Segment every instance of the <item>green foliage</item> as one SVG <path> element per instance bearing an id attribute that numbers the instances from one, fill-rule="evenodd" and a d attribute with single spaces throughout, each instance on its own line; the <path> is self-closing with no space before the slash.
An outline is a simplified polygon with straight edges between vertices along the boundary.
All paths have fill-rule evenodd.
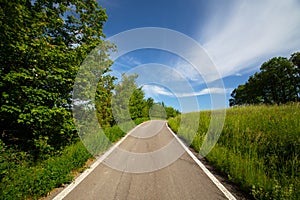
<path id="1" fill-rule="evenodd" d="M 134 121 L 136 125 L 141 124 L 141 123 L 149 120 L 149 118 L 147 117 L 142 117 L 144 118 L 139 118 L 134 120 Z"/>
<path id="2" fill-rule="evenodd" d="M 109 127 L 113 124 L 112 112 L 111 105 L 112 91 L 114 87 L 113 82 L 116 78 L 108 74 L 112 62 L 109 58 L 107 51 L 114 50 L 114 45 L 112 45 L 108 42 L 104 42 L 92 50 L 81 65 L 81 67 L 76 77 L 73 93 L 73 103 L 72 108 L 74 119 L 80 138 L 90 152 L 94 155 L 96 155 L 104 149 L 106 149 L 110 142 L 105 136 L 103 132 L 100 128 L 105 129 Z"/>
<path id="3" fill-rule="evenodd" d="M 171 106 L 167 106 L 166 108 L 165 106 L 165 110 L 167 115 L 167 119 L 169 119 L 169 118 L 177 116 L 179 113 L 180 115 L 180 112 L 172 107 Z"/>
<path id="4" fill-rule="evenodd" d="M 300 70 L 299 66 L 300 54 L 299 52 L 293 54 L 289 60 L 286 58 L 281 57 L 277 57 L 273 58 L 267 62 L 263 63 L 260 69 L 261 71 L 255 74 L 249 78 L 247 82 L 243 85 L 239 85 L 236 89 L 234 89 L 231 95 L 233 99 L 230 99 L 230 106 L 238 105 L 261 104 L 259 103 L 272 104 L 283 104 L 289 102 L 296 102 L 300 100 Z"/>
<path id="5" fill-rule="evenodd" d="M 139 88 L 135 82 L 136 78 L 138 77 L 137 75 L 133 75 L 127 76 L 124 74 L 122 74 L 122 79 L 115 87 L 115 93 L 112 100 L 112 106 L 114 119 L 119 123 L 123 123 L 126 122 L 140 118 L 147 117 L 148 115 L 147 101 L 144 98 L 144 93 L 141 88 Z"/>
<path id="6" fill-rule="evenodd" d="M 138 77 L 133 75 L 131 76 L 127 76 L 124 74 L 122 74 L 122 80 L 115 87 L 115 93 L 112 100 L 112 108 L 114 119 L 117 123 L 123 123 L 131 120 L 131 119 L 129 111 L 129 101 L 132 94 L 137 88 L 137 86 L 135 83 L 135 79 Z"/>
<path id="7" fill-rule="evenodd" d="M 63 184 L 71 182 L 73 178 L 72 171 L 82 169 L 87 160 L 93 156 L 91 155 L 81 141 L 66 147 L 63 151 L 42 161 L 35 163 L 31 155 L 25 152 L 17 151 L 15 149 L 7 147 L 0 139 L 0 199 L 26 199 L 30 198 L 37 199 L 42 196 L 44 196 L 54 188 L 59 187 Z M 133 128 L 129 122 L 122 125 L 123 130 L 118 126 L 109 127 L 105 129 L 105 135 L 111 142 L 115 142 L 125 135 L 127 131 Z M 106 140 L 99 138 L 92 138 L 93 140 L 97 140 L 97 148 L 101 147 L 101 149 L 97 149 L 98 153 L 101 150 L 101 152 L 105 151 L 109 146 Z M 137 124 L 148 120 L 148 118 L 140 118 L 135 121 Z M 98 145 L 100 140 L 103 144 Z"/>
<path id="8" fill-rule="evenodd" d="M 290 104 L 292 105 L 272 106 L 259 106 L 235 107 L 227 110 L 225 124 L 221 135 L 217 143 L 212 150 L 206 157 L 211 163 L 221 171 L 227 174 L 229 179 L 240 185 L 242 189 L 251 194 L 257 199 L 299 199 L 300 195 L 298 188 L 300 187 L 300 175 L 299 170 L 300 164 L 299 160 L 300 152 L 300 128 L 300 104 Z M 200 118 L 198 132 L 194 137 L 191 145 L 195 150 L 199 151 L 210 122 L 211 112 L 205 111 L 200 113 Z M 185 123 L 181 124 L 182 116 L 169 119 L 168 123 L 172 129 L 185 139 L 190 140 L 190 136 L 194 134 L 189 131 L 190 125 Z M 189 113 L 181 115 L 193 121 L 197 113 Z"/>
<path id="9" fill-rule="evenodd" d="M 157 118 L 164 119 L 178 115 L 180 112 L 171 107 L 166 107 L 164 103 L 157 103 L 151 98 L 145 99 L 145 95 L 142 89 L 142 87 L 138 87 L 135 82 L 138 76 L 134 75 L 127 76 L 123 73 L 122 80 L 115 87 L 115 93 L 113 97 L 112 102 L 113 115 L 118 123 L 122 123 L 127 122 L 131 120 L 136 120 L 140 118 Z"/>
<path id="10" fill-rule="evenodd" d="M 134 89 L 134 90 L 129 100 L 129 110 L 131 119 L 135 120 L 136 119 L 144 117 L 147 117 L 147 113 L 145 113 L 146 106 L 147 106 L 146 102 L 144 98 L 144 93 L 141 88 L 142 87 Z"/>
<path id="11" fill-rule="evenodd" d="M 81 142 L 76 142 L 78 143 L 69 146 L 59 155 L 54 156 L 34 166 L 25 152 L 16 152 L 12 149 L 8 149 L 2 142 L 0 145 L 1 149 L 1 159 L 0 166 L 1 170 L 0 195 L 0 199 L 25 199 L 32 198 L 37 199 L 42 196 L 44 196 L 53 189 L 60 186 L 65 183 L 69 183 L 72 179 L 71 170 L 79 169 L 83 167 L 87 159 L 91 157 Z"/>
<path id="12" fill-rule="evenodd" d="M 152 104 L 154 105 L 150 108 L 149 113 L 150 117 L 153 119 L 165 119 L 167 118 L 166 114 L 166 110 L 165 109 L 162 105 L 157 103 L 158 104 Z"/>
<path id="13" fill-rule="evenodd" d="M 75 137 L 72 116 L 70 112 L 71 94 L 76 74 L 79 66 L 87 54 L 92 48 L 101 43 L 104 36 L 102 32 L 103 25 L 107 18 L 105 11 L 94 0 L 76 1 L 45 1 L 39 0 L 35 1 L 25 0 L 10 1 L 5 0 L 0 3 L 0 62 L 1 66 L 0 71 L 1 78 L 0 83 L 1 97 L 0 101 L 1 127 L 1 132 L 6 143 L 16 144 L 24 150 L 30 149 L 37 155 L 44 154 L 54 149 L 58 150 L 64 145 L 68 144 Z"/>
<path id="14" fill-rule="evenodd" d="M 148 107 L 150 117 L 154 119 L 156 118 L 159 119 L 168 119 L 176 116 L 181 113 L 179 111 L 174 109 L 173 107 L 169 106 L 165 106 L 164 102 L 160 103 L 153 103 L 152 101 L 151 106 Z"/>
<path id="15" fill-rule="evenodd" d="M 179 129 L 181 120 L 181 116 L 183 115 L 177 115 L 176 117 L 170 118 L 168 120 L 168 125 L 174 132 L 178 134 Z"/>
<path id="16" fill-rule="evenodd" d="M 104 131 L 106 136 L 108 137 L 111 142 L 115 142 L 121 138 L 127 133 L 123 131 L 119 126 L 115 125 L 115 126 L 110 127 L 112 128 L 108 128 Z"/>
<path id="17" fill-rule="evenodd" d="M 121 138 L 126 135 L 127 132 L 134 128 L 131 123 L 122 123 L 124 124 L 115 125 L 111 127 L 105 129 L 104 132 L 106 136 L 109 140 L 109 141 L 113 143 L 117 141 Z M 134 120 L 135 124 L 137 125 L 141 123 L 149 120 L 149 118 L 138 118 Z"/>
<path id="18" fill-rule="evenodd" d="M 102 30 L 107 17 L 104 9 L 98 5 L 97 1 L 91 0 L 80 1 L 76 0 L 68 1 L 19 0 L 13 1 L 3 0 L 0 4 L 0 89 L 1 93 L 0 106 L 0 130 L 1 134 L 0 143 L 0 188 L 1 194 L 0 199 L 18 199 L 37 198 L 44 195 L 52 189 L 71 180 L 70 171 L 81 167 L 87 159 L 91 157 L 85 147 L 89 147 L 89 152 L 100 152 L 105 150 L 112 142 L 116 141 L 137 124 L 149 119 L 149 109 L 154 103 L 153 99 L 145 100 L 142 88 L 138 88 L 135 82 L 136 76 L 123 77 L 123 81 L 115 87 L 114 82 L 116 78 L 108 74 L 112 61 L 108 59 L 108 51 L 114 50 L 114 46 L 102 40 L 104 36 Z M 82 118 L 86 117 L 90 110 L 95 111 L 100 125 L 106 135 L 97 133 L 93 128 L 92 134 L 80 135 L 82 142 L 74 144 L 78 139 L 71 111 L 73 107 L 73 115 L 82 114 Z M 112 99 L 114 92 L 117 97 L 117 109 L 114 113 L 121 122 L 120 127 L 114 126 Z M 91 131 L 90 125 L 96 124 L 87 117 L 76 129 Z M 77 73 L 80 65 L 88 68 L 82 73 Z M 75 78 L 84 77 L 79 84 L 74 85 Z M 75 88 L 79 92 L 77 98 L 72 97 Z M 129 104 L 129 118 L 127 118 L 125 111 Z M 127 119 L 133 119 L 135 123 L 127 123 Z M 97 108 L 88 107 L 93 103 Z M 97 80 L 98 84 L 91 84 L 94 80 Z M 72 106 L 71 101 L 76 102 Z M 173 111 L 169 109 L 171 116 Z"/>
<path id="19" fill-rule="evenodd" d="M 112 76 L 108 75 L 106 75 L 101 77 L 101 79 L 103 79 L 98 82 L 98 87 L 96 91 L 95 103 L 96 107 L 98 120 L 100 125 L 103 127 L 110 127 L 113 123 L 114 122 L 113 118 L 111 102 L 112 98 L 112 92 L 114 88 L 114 86 L 113 82 L 116 78 Z"/>

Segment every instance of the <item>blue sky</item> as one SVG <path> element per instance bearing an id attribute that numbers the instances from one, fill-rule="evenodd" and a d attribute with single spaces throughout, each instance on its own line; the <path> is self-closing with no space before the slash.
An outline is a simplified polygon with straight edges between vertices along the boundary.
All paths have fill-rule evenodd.
<path id="1" fill-rule="evenodd" d="M 130 52 L 117 59 L 112 67 L 118 77 L 122 72 L 129 73 L 140 73 L 139 78 L 149 80 L 145 66 L 154 71 L 160 67 L 165 66 L 167 72 L 166 66 L 181 72 L 181 79 L 186 81 L 192 87 L 193 93 L 188 91 L 174 94 L 174 90 L 160 83 L 147 84 L 143 86 L 147 98 L 151 97 L 158 101 L 163 101 L 168 105 L 185 112 L 211 109 L 211 95 L 225 93 L 226 99 L 221 101 L 227 101 L 219 107 L 228 107 L 228 101 L 231 91 L 239 85 L 245 83 L 250 75 L 258 71 L 261 64 L 274 56 L 280 56 L 289 57 L 293 52 L 300 51 L 300 0 L 195 0 L 108 0 L 103 0 L 98 3 L 107 10 L 108 20 L 103 28 L 107 38 L 124 31 L 137 28 L 150 27 L 160 27 L 178 31 L 190 37 L 200 44 L 214 63 L 224 84 L 225 89 L 209 86 L 203 82 L 200 74 L 185 60 L 169 52 L 156 49 L 142 49 Z M 182 87 L 182 81 L 175 82 L 176 78 L 172 72 L 167 78 L 172 80 L 172 87 Z M 165 75 L 159 71 L 155 72 L 163 79 Z M 193 103 L 193 100 L 188 98 L 196 99 L 198 103 Z M 194 49 L 185 49 L 192 52 Z M 140 83 L 146 82 L 140 79 Z"/>

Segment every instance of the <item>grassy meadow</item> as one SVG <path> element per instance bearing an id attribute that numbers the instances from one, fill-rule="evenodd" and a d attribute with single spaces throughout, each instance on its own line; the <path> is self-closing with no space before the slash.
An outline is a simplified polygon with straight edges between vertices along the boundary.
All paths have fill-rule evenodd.
<path id="1" fill-rule="evenodd" d="M 229 179 L 239 185 L 241 189 L 253 196 L 256 199 L 300 199 L 300 163 L 299 159 L 300 153 L 300 104 L 289 104 L 291 105 L 271 106 L 251 106 L 235 107 L 227 109 L 225 123 L 220 137 L 217 143 L 206 158 L 216 169 L 227 175 Z M 200 115 L 199 125 L 198 130 L 191 143 L 191 147 L 199 151 L 205 135 L 207 131 L 211 117 L 211 111 L 205 111 L 198 113 L 188 113 L 168 120 L 169 126 L 180 136 L 189 140 L 194 133 L 189 132 L 189 124 L 180 124 L 181 117 L 195 119 L 195 115 Z"/>

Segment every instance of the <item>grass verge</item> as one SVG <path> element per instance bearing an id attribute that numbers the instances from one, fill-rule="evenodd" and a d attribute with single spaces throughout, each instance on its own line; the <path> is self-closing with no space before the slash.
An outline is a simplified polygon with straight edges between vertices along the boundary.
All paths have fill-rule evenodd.
<path id="1" fill-rule="evenodd" d="M 300 153 L 300 104 L 291 104 L 293 105 L 271 106 L 252 106 L 231 108 L 226 110 L 226 120 L 220 137 L 217 143 L 212 150 L 206 157 L 209 162 L 219 170 L 227 175 L 229 179 L 238 184 L 245 191 L 251 195 L 256 199 L 300 199 L 300 173 L 299 169 L 300 165 L 299 159 Z M 189 132 L 189 124 L 180 124 L 182 116 L 193 121 L 196 115 L 200 115 L 199 127 L 197 133 L 192 139 L 191 145 L 196 151 L 200 150 L 205 135 L 208 129 L 211 116 L 210 110 L 198 113 L 190 113 L 175 117 L 168 120 L 169 126 L 181 137 L 189 141 L 191 140 L 190 136 L 195 134 Z"/>
<path id="2" fill-rule="evenodd" d="M 16 162 L 7 162 L 10 158 L 6 158 L 6 162 L 2 162 L 1 167 L 5 172 L 4 176 L 2 177 L 0 185 L 1 191 L 1 199 L 8 199 L 6 200 L 15 199 L 37 199 L 42 196 L 44 196 L 54 188 L 59 187 L 63 184 L 71 182 L 73 178 L 70 171 L 82 168 L 87 160 L 91 157 L 91 154 L 86 150 L 84 146 L 80 141 L 67 147 L 62 151 L 61 155 L 54 156 L 37 164 L 24 160 L 20 163 Z"/>
<path id="3" fill-rule="evenodd" d="M 88 159 L 93 157 L 88 151 L 81 141 L 75 143 L 68 146 L 58 154 L 56 154 L 45 160 L 41 160 L 37 163 L 32 162 L 29 155 L 25 152 L 18 152 L 16 149 L 8 148 L 0 139 L 0 199 L 10 200 L 21 199 L 38 199 L 46 195 L 55 188 L 59 187 L 72 181 L 74 177 L 74 171 L 82 171 L 85 164 Z M 118 126 L 115 126 L 108 128 L 104 131 L 106 135 L 111 142 L 114 142 L 118 140 L 126 134 L 126 130 L 128 131 L 133 128 L 132 125 L 128 125 L 124 124 L 125 129 L 121 130 Z M 148 118 L 144 118 L 135 120 L 135 124 L 138 124 L 148 120 Z M 108 148 L 109 147 L 103 144 L 103 148 Z M 105 151 L 106 149 L 101 150 Z"/>

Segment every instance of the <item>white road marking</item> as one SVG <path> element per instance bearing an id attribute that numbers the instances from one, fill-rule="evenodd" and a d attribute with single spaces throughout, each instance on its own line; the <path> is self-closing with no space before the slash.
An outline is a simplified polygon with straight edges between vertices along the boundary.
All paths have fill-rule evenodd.
<path id="1" fill-rule="evenodd" d="M 185 150 L 198 165 L 211 180 L 223 193 L 229 200 L 236 200 L 236 198 L 222 185 L 219 181 L 205 166 L 189 149 L 189 148 L 185 146 L 185 145 L 171 129 L 166 122 L 166 125 L 169 130 L 182 146 Z"/>
<path id="2" fill-rule="evenodd" d="M 56 196 L 52 199 L 55 200 L 61 200 L 65 197 L 78 185 L 105 159 L 136 129 L 146 122 L 140 124 L 127 133 L 125 136 L 114 145 L 106 152 L 99 158 L 86 170 L 79 176 L 69 185 L 62 191 Z M 198 159 L 184 144 L 172 130 L 168 127 L 167 122 L 166 125 L 168 129 L 182 146 L 185 150 L 198 165 L 205 173 L 211 180 L 223 193 L 229 200 L 236 200 L 236 198 L 220 183 L 217 179 Z"/>
<path id="3" fill-rule="evenodd" d="M 96 168 L 99 164 L 103 162 L 103 160 L 107 158 L 125 139 L 135 130 L 143 124 L 147 122 L 143 122 L 134 128 L 130 131 L 121 139 L 107 151 L 99 158 L 86 170 L 79 176 L 69 185 L 62 191 L 56 196 L 52 199 L 55 200 L 61 200 L 65 197 L 78 185 Z"/>

